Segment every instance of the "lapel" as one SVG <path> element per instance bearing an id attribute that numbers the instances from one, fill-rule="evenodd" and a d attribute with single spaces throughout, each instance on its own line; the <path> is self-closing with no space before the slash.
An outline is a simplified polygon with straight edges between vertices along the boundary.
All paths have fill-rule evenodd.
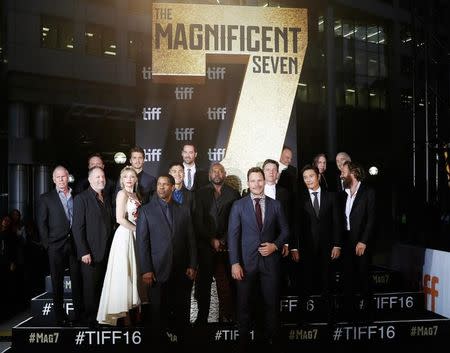
<path id="1" fill-rule="evenodd" d="M 361 199 L 364 195 L 364 188 L 362 183 L 361 183 L 356 195 L 355 200 L 354 200 L 350 214 L 352 214 L 354 209 L 356 208 L 358 203 L 359 203 Z M 347 196 L 348 198 L 348 195 Z"/>
<path id="2" fill-rule="evenodd" d="M 306 196 L 304 206 L 305 210 L 310 214 L 310 216 L 317 218 L 317 217 L 314 210 L 311 198 L 311 194 L 310 193 L 308 188 L 305 196 Z M 320 216 L 320 213 L 319 214 Z"/>
<path id="3" fill-rule="evenodd" d="M 52 196 L 54 202 L 59 213 L 60 213 L 60 217 L 62 217 L 67 226 L 69 226 L 69 222 L 66 215 L 63 205 L 56 189 L 53 189 Z"/>
<path id="4" fill-rule="evenodd" d="M 161 220 L 160 224 L 165 228 L 165 233 L 170 235 L 171 237 L 172 235 L 172 228 L 169 224 L 162 208 L 159 202 L 158 197 L 156 194 L 152 201 L 154 203 L 153 208 L 156 210 L 155 214 L 159 215 L 159 217 Z M 172 222 L 174 217 L 172 211 Z"/>
<path id="5" fill-rule="evenodd" d="M 179 222 L 180 216 L 178 211 L 180 210 L 179 206 L 174 202 L 172 200 L 172 222 L 171 233 L 172 239 L 176 233 L 177 226 Z"/>
<path id="6" fill-rule="evenodd" d="M 272 200 L 268 197 L 266 195 L 265 200 L 265 207 L 263 221 L 263 227 L 261 232 L 262 232 L 266 229 L 266 225 L 268 226 L 271 219 L 271 215 L 273 214 L 273 205 Z M 256 215 L 255 217 L 255 223 L 256 221 Z"/>
<path id="7" fill-rule="evenodd" d="M 321 218 L 326 207 L 326 205 L 328 201 L 328 196 L 326 191 L 322 188 L 321 187 L 320 200 L 319 218 L 319 219 Z"/>

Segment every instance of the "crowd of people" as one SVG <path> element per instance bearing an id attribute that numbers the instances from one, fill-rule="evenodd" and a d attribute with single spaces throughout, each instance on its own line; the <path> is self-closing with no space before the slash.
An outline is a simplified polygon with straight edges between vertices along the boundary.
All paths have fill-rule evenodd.
<path id="1" fill-rule="evenodd" d="M 279 162 L 268 158 L 262 166 L 250 168 L 247 174 L 247 188 L 240 192 L 227 183 L 227 172 L 221 163 L 213 163 L 207 172 L 196 164 L 197 151 L 193 144 L 185 144 L 181 153 L 182 161 L 171 164 L 167 172 L 155 178 L 144 171 L 144 151 L 138 146 L 130 151 L 129 165 L 122 169 L 117 183 L 106 177 L 104 163 L 99 153 L 88 158 L 88 176 L 72 189 L 69 185 L 69 172 L 65 166 L 57 166 L 53 171 L 54 188 L 39 197 L 36 220 L 40 246 L 46 250 L 52 282 L 55 317 L 58 325 L 65 326 L 75 322 L 94 327 L 100 325 L 123 326 L 141 324 L 150 326 L 154 341 L 163 343 L 166 330 L 170 326 L 182 341 L 184 328 L 190 325 L 191 292 L 198 303 L 198 314 L 193 326 L 207 325 L 211 299 L 211 286 L 215 278 L 219 302 L 219 322 L 237 322 L 241 345 L 246 346 L 255 313 L 251 306 L 258 302 L 264 309 L 264 337 L 270 345 L 277 340 L 279 331 L 279 299 L 283 291 L 301 295 L 322 294 L 328 306 L 328 321 L 335 321 L 336 305 L 333 294 L 337 262 L 342 267 L 344 308 L 350 320 L 361 306 L 370 314 L 370 286 L 368 272 L 375 221 L 375 193 L 364 181 L 364 171 L 343 151 L 336 156 L 337 173 L 328 172 L 326 155 L 319 154 L 299 172 L 292 164 L 292 150 L 284 145 Z M 2 275 L 11 275 L 20 266 L 18 246 L 23 239 L 17 224 L 4 217 L 1 226 Z M 69 319 L 63 307 L 63 279 L 67 266 L 70 272 L 74 315 Z"/>

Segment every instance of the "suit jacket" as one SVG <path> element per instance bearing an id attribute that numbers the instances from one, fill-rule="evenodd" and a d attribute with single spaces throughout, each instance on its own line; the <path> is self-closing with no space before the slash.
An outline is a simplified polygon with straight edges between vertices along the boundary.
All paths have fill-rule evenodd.
<path id="1" fill-rule="evenodd" d="M 106 183 L 103 192 L 108 198 L 113 206 L 115 205 L 116 188 L 117 186 L 110 178 L 106 178 Z M 74 194 L 76 195 L 81 193 L 90 187 L 90 185 L 88 179 L 89 178 L 85 178 L 78 182 L 74 188 Z M 119 184 L 119 191 L 120 189 L 120 182 Z"/>
<path id="2" fill-rule="evenodd" d="M 212 183 L 209 184 L 199 189 L 195 192 L 196 204 L 196 208 L 194 216 L 196 228 L 196 233 L 199 242 L 204 242 L 209 245 L 211 240 L 214 238 L 226 241 L 229 215 L 234 201 L 240 198 L 240 196 L 238 191 L 225 184 L 222 185 L 221 191 L 221 195 L 219 199 L 218 209 L 215 211 L 214 198 L 214 187 Z"/>
<path id="3" fill-rule="evenodd" d="M 247 273 L 256 272 L 260 260 L 265 261 L 268 266 L 279 266 L 281 256 L 279 250 L 266 257 L 261 256 L 258 251 L 259 244 L 266 242 L 273 242 L 280 251 L 284 245 L 288 240 L 289 231 L 287 222 L 280 202 L 269 197 L 265 197 L 264 223 L 260 232 L 256 219 L 255 209 L 250 195 L 239 200 L 235 201 L 232 207 L 229 219 L 228 232 L 228 244 L 230 264 L 240 263 Z"/>
<path id="4" fill-rule="evenodd" d="M 335 193 L 328 192 L 321 188 L 320 199 L 320 206 L 319 217 L 316 216 L 310 195 L 308 190 L 303 194 L 299 202 L 299 223 L 300 227 L 298 245 L 301 252 L 305 251 L 309 255 L 313 256 L 319 252 L 324 252 L 328 255 L 334 246 L 342 247 L 342 218 L 337 198 Z"/>
<path id="5" fill-rule="evenodd" d="M 376 214 L 375 205 L 375 194 L 374 190 L 362 182 L 357 192 L 350 214 L 350 226 L 349 239 L 346 239 L 349 245 L 353 246 L 358 242 L 368 244 L 375 232 L 375 218 Z M 348 195 L 345 191 L 340 193 L 342 205 L 341 206 L 344 211 L 344 221 L 346 220 L 345 215 L 345 207 Z"/>
<path id="6" fill-rule="evenodd" d="M 97 201 L 95 191 L 90 187 L 74 198 L 74 209 L 72 230 L 79 259 L 86 254 L 91 254 L 93 262 L 100 262 L 109 256 L 109 249 L 112 238 L 112 229 L 113 225 L 111 211 L 111 206 L 106 194 L 104 197 L 104 214 Z"/>
<path id="7" fill-rule="evenodd" d="M 207 171 L 199 169 L 196 169 L 196 173 L 194 175 L 194 181 L 191 191 L 194 191 L 200 188 L 209 184 L 209 175 Z"/>
<path id="8" fill-rule="evenodd" d="M 137 221 L 136 237 L 141 273 L 153 272 L 158 282 L 165 282 L 169 279 L 171 272 L 175 269 L 197 268 L 197 252 L 189 208 L 182 206 L 172 201 L 172 226 L 169 225 L 158 200 L 158 196 L 155 195 L 150 202 L 139 209 L 139 215 Z"/>
<path id="9" fill-rule="evenodd" d="M 71 234 L 71 228 L 59 196 L 57 190 L 55 189 L 43 194 L 39 197 L 36 218 L 37 226 L 41 241 L 46 250 L 50 244 L 55 245 L 63 245 L 66 240 L 69 239 L 68 235 Z"/>
<path id="10" fill-rule="evenodd" d="M 292 195 L 294 195 L 297 191 L 297 184 L 298 182 L 297 177 L 298 175 L 297 168 L 291 165 L 287 165 L 289 166 L 281 172 L 277 184 L 278 185 L 288 190 L 288 192 Z"/>
<path id="11" fill-rule="evenodd" d="M 141 204 L 148 203 L 151 198 L 156 190 L 157 179 L 153 176 L 149 174 L 142 170 L 141 172 L 137 174 L 138 178 L 138 190 L 141 197 Z M 121 189 L 120 180 L 120 176 L 116 184 L 114 199 L 114 204 L 118 193 Z"/>

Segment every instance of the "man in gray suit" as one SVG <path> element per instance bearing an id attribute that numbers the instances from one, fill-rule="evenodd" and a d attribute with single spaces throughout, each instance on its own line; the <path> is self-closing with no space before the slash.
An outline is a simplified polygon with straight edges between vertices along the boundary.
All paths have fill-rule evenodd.
<path id="1" fill-rule="evenodd" d="M 194 234 L 191 220 L 190 209 L 182 206 L 172 200 L 172 195 L 175 185 L 174 178 L 170 175 L 161 175 L 157 181 L 157 193 L 150 202 L 140 208 L 136 232 L 137 246 L 140 263 L 140 268 L 143 282 L 149 286 L 149 296 L 152 332 L 157 343 L 163 344 L 164 335 L 169 323 L 174 323 L 176 333 L 181 334 L 189 319 L 190 293 L 186 289 L 191 287 L 191 281 L 195 279 L 197 263 L 197 254 Z"/>

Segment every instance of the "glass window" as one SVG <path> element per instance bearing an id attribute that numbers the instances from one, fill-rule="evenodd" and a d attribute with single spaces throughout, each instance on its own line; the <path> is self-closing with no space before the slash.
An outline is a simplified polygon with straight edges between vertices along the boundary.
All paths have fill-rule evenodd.
<path id="1" fill-rule="evenodd" d="M 357 100 L 357 106 L 360 108 L 367 108 L 368 106 L 368 94 L 367 83 L 365 79 L 363 78 L 357 78 L 356 86 Z"/>
<path id="2" fill-rule="evenodd" d="M 355 106 L 356 100 L 356 90 L 354 85 L 345 84 L 345 105 L 350 106 Z"/>
<path id="3" fill-rule="evenodd" d="M 348 73 L 353 75 L 354 73 L 355 67 L 354 69 L 355 61 L 354 55 L 355 50 L 354 48 L 355 44 L 354 41 L 350 41 L 346 40 L 343 44 L 343 52 L 342 50 L 343 58 L 344 72 Z"/>
<path id="4" fill-rule="evenodd" d="M 41 16 L 41 47 L 45 48 L 70 50 L 74 48 L 74 30 L 73 21 L 64 18 L 48 16 Z"/>
<path id="5" fill-rule="evenodd" d="M 342 20 L 340 19 L 336 20 L 335 21 L 334 29 L 335 33 L 335 36 L 338 37 L 342 37 L 343 26 L 342 25 Z"/>
<path id="6" fill-rule="evenodd" d="M 366 41 L 367 34 L 366 31 L 366 26 L 361 24 L 357 24 L 355 28 L 355 39 L 359 41 Z"/>
<path id="7" fill-rule="evenodd" d="M 105 26 L 94 24 L 87 24 L 85 33 L 86 43 L 86 53 L 90 55 L 96 55 L 115 56 L 117 53 L 117 48 L 115 30 L 111 28 Z"/>
<path id="8" fill-rule="evenodd" d="M 150 36 L 142 33 L 134 32 L 128 32 L 128 57 L 135 61 L 141 54 L 147 50 L 149 52 L 151 49 L 151 40 Z"/>
<path id="9" fill-rule="evenodd" d="M 378 35 L 379 33 L 378 26 L 368 26 L 367 29 L 367 39 L 368 43 L 378 44 Z"/>
<path id="10" fill-rule="evenodd" d="M 308 100 L 308 87 L 306 83 L 302 82 L 301 81 L 298 85 L 297 94 L 297 98 L 302 102 L 307 102 Z"/>
<path id="11" fill-rule="evenodd" d="M 379 26 L 378 42 L 378 44 L 386 45 L 385 35 L 384 28 L 380 27 Z"/>
<path id="12" fill-rule="evenodd" d="M 363 42 L 356 42 L 355 45 L 355 74 L 358 75 L 367 75 L 368 73 L 367 60 L 367 56 L 368 54 L 366 50 L 365 43 Z"/>
<path id="13" fill-rule="evenodd" d="M 324 32 L 324 18 L 323 16 L 319 16 L 318 19 L 318 31 L 320 32 Z"/>
<path id="14" fill-rule="evenodd" d="M 343 25 L 343 37 L 346 39 L 350 40 L 355 38 L 355 29 L 353 21 L 349 20 L 344 20 Z"/>

